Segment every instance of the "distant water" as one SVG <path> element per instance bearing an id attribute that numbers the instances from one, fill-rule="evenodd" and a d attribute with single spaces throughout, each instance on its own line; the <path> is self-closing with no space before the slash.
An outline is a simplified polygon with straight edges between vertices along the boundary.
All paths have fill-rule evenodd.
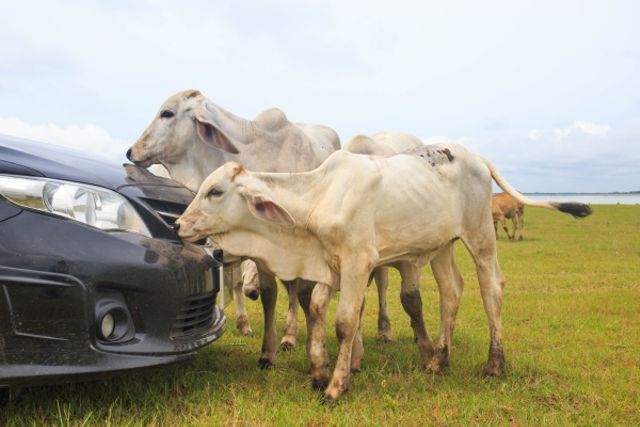
<path id="1" fill-rule="evenodd" d="M 567 201 L 571 201 L 592 204 L 609 204 L 607 205 L 623 204 L 627 205 L 640 204 L 640 194 L 636 193 L 606 193 L 602 194 L 590 193 L 551 193 L 547 194 L 543 193 L 524 193 L 530 198 L 536 200 Z"/>

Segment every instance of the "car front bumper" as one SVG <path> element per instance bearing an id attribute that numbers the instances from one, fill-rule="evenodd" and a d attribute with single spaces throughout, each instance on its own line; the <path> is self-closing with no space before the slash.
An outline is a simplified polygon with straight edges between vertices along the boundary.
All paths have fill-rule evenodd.
<path id="1" fill-rule="evenodd" d="M 21 210 L 0 219 L 0 387 L 33 385 L 89 379 L 129 370 L 178 362 L 192 357 L 197 349 L 219 338 L 227 325 L 225 316 L 215 303 L 220 287 L 219 264 L 210 257 L 202 247 L 170 240 L 150 238 L 129 233 L 107 233 L 73 221 L 27 210 Z M 99 312 L 105 301 L 115 302 L 128 314 L 130 330 L 122 340 L 109 341 L 100 336 Z M 0 205 L 8 203 L 0 198 Z"/>

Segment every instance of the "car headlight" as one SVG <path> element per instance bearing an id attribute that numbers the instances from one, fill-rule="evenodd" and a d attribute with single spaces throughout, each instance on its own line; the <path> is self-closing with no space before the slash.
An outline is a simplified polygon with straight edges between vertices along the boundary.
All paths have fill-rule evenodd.
<path id="1" fill-rule="evenodd" d="M 117 193 L 107 189 L 71 182 L 39 178 L 7 176 L 0 176 L 0 194 L 13 203 L 19 206 L 39 210 L 75 220 L 106 231 L 114 231 L 118 230 L 134 232 L 151 237 L 145 224 L 133 207 L 126 199 Z"/>

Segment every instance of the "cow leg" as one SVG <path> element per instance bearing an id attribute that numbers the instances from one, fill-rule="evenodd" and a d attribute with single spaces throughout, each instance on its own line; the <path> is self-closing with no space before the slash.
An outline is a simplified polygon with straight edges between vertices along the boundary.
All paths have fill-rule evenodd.
<path id="1" fill-rule="evenodd" d="M 436 344 L 435 353 L 428 366 L 428 369 L 433 372 L 441 372 L 449 363 L 453 330 L 463 288 L 463 279 L 455 263 L 453 256 L 453 250 L 454 244 L 451 242 L 441 250 L 431 262 L 431 267 L 439 289 L 440 305 L 440 334 Z"/>
<path id="2" fill-rule="evenodd" d="M 241 267 L 242 281 L 243 282 L 242 289 L 245 296 L 255 301 L 259 298 L 260 294 L 260 288 L 259 275 L 258 270 L 256 264 L 250 260 L 246 260 L 241 263 Z"/>
<path id="3" fill-rule="evenodd" d="M 509 229 L 508 229 L 505 216 L 501 216 L 500 221 L 501 225 L 507 235 L 507 236 L 509 240 L 513 240 L 513 238 L 509 232 Z"/>
<path id="4" fill-rule="evenodd" d="M 518 214 L 519 222 L 520 233 L 519 240 L 523 240 L 524 236 L 524 213 L 522 212 L 521 212 Z"/>
<path id="5" fill-rule="evenodd" d="M 297 341 L 298 327 L 298 308 L 299 302 L 297 289 L 299 280 L 292 281 L 282 281 L 287 291 L 289 304 L 288 307 L 287 315 L 284 332 L 284 335 L 280 342 L 280 351 L 291 351 L 295 346 Z"/>
<path id="6" fill-rule="evenodd" d="M 309 333 L 309 341 L 310 339 L 309 352 L 310 371 L 312 382 L 312 387 L 318 389 L 325 388 L 328 383 L 328 359 L 326 343 L 325 319 L 327 308 L 333 291 L 332 286 L 318 282 L 312 290 L 309 311 L 311 318 L 311 330 Z"/>
<path id="7" fill-rule="evenodd" d="M 356 335 L 353 341 L 350 372 L 353 374 L 360 372 L 361 361 L 364 355 L 364 350 L 362 332 L 362 316 L 364 311 L 365 301 L 363 301 L 360 311 L 358 322 L 358 328 L 356 332 Z"/>
<path id="8" fill-rule="evenodd" d="M 277 286 L 274 276 L 259 271 L 259 275 L 261 294 L 261 301 L 263 306 L 264 316 L 264 333 L 261 356 L 258 362 L 258 366 L 263 369 L 270 368 L 275 365 L 278 340 L 277 342 L 276 326 L 275 309 L 277 298 Z"/>
<path id="9" fill-rule="evenodd" d="M 477 231 L 473 232 L 472 238 L 462 238 L 475 262 L 484 308 L 489 321 L 490 333 L 490 343 L 488 363 L 484 371 L 486 375 L 495 376 L 502 376 L 505 362 L 501 333 L 501 308 L 504 280 L 498 264 L 495 239 L 489 238 L 490 234 L 488 227 L 481 224 Z"/>
<path id="10" fill-rule="evenodd" d="M 306 351 L 308 360 L 310 360 L 310 353 L 311 341 L 313 326 L 313 318 L 311 314 L 311 302 L 312 294 L 315 284 L 312 282 L 301 280 L 297 287 L 298 295 L 298 299 L 305 316 L 307 329 Z"/>
<path id="11" fill-rule="evenodd" d="M 433 356 L 434 352 L 433 344 L 427 332 L 423 316 L 421 296 L 419 286 L 420 270 L 413 263 L 407 262 L 400 262 L 396 264 L 400 272 L 401 278 L 401 302 L 404 309 L 411 319 L 411 324 L 417 344 L 423 367 L 427 368 L 430 361 Z"/>
<path id="12" fill-rule="evenodd" d="M 376 339 L 385 342 L 391 342 L 390 330 L 391 328 L 389 318 L 387 312 L 387 304 L 386 297 L 388 286 L 388 267 L 379 267 L 374 270 L 374 279 L 377 287 L 379 307 L 378 318 L 378 329 Z"/>
<path id="13" fill-rule="evenodd" d="M 233 283 L 232 281 L 235 302 L 236 314 L 236 329 L 243 335 L 248 336 L 252 336 L 253 332 L 250 326 L 246 309 L 244 302 L 243 283 L 243 278 L 240 269 L 240 265 L 236 264 L 229 269 L 233 270 L 232 277 Z"/>
<path id="14" fill-rule="evenodd" d="M 337 308 L 335 324 L 339 347 L 338 357 L 331 381 L 324 393 L 323 400 L 327 402 L 335 401 L 347 391 L 351 377 L 350 367 L 353 344 L 359 325 L 360 312 L 364 299 L 364 295 L 371 270 L 362 267 L 369 265 L 366 261 L 362 262 L 342 263 L 340 286 L 340 297 Z"/>
<path id="15" fill-rule="evenodd" d="M 516 234 L 517 231 L 519 226 L 518 221 L 518 215 L 516 214 L 515 213 L 512 217 L 513 232 L 513 236 L 512 240 L 515 240 Z"/>
<path id="16" fill-rule="evenodd" d="M 355 337 L 353 341 L 351 360 L 351 366 L 350 370 L 352 374 L 360 372 L 360 367 L 364 352 L 361 323 L 365 305 L 364 299 L 360 310 L 359 321 L 359 326 Z M 311 333 L 313 322 L 310 315 L 307 315 L 308 311 L 304 307 L 305 302 L 303 302 L 303 298 L 310 298 L 311 292 L 307 291 L 307 292 L 298 290 L 298 295 L 300 299 L 300 303 L 307 317 L 307 330 L 309 331 L 307 341 L 307 354 L 309 357 L 309 352 Z M 299 288 L 304 286 L 305 283 L 310 283 L 311 287 L 307 285 L 305 289 L 312 290 L 314 285 L 309 282 L 301 281 Z M 306 293 L 310 296 L 306 297 L 305 293 Z M 323 386 L 326 387 L 326 382 Z"/>

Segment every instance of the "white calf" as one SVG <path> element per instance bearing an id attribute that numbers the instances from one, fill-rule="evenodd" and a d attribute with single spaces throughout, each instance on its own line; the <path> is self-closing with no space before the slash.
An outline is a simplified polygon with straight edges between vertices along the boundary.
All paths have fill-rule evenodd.
<path id="1" fill-rule="evenodd" d="M 498 265 L 491 211 L 492 177 L 502 189 L 524 204 L 559 210 L 581 217 L 590 214 L 589 206 L 576 203 L 553 203 L 530 200 L 513 189 L 489 162 L 455 144 L 435 144 L 390 157 L 366 156 L 340 151 L 333 154 L 319 167 L 311 172 L 290 174 L 248 172 L 238 163 L 229 163 L 215 171 L 204 181 L 195 198 L 178 222 L 180 237 L 191 242 L 208 236 L 226 251 L 255 259 L 259 266 L 288 281 L 300 277 L 319 284 L 314 287 L 307 309 L 310 334 L 308 352 L 313 385 L 325 385 L 329 379 L 324 320 L 331 293 L 341 290 L 335 319 L 339 352 L 332 378 L 324 393 L 324 400 L 331 401 L 339 398 L 348 388 L 352 371 L 359 369 L 363 351 L 359 320 L 369 277 L 376 267 L 392 265 L 399 269 L 402 277 L 401 302 L 411 321 L 424 368 L 439 370 L 448 360 L 452 332 L 462 289 L 462 281 L 453 261 L 453 243 L 458 239 L 464 243 L 474 260 L 490 331 L 489 359 L 485 371 L 488 375 L 501 375 L 505 361 L 502 345 L 500 313 L 504 281 Z M 430 261 L 440 292 L 441 335 L 434 346 L 424 327 L 418 282 L 420 267 Z M 301 300 L 304 309 L 309 301 Z"/>

